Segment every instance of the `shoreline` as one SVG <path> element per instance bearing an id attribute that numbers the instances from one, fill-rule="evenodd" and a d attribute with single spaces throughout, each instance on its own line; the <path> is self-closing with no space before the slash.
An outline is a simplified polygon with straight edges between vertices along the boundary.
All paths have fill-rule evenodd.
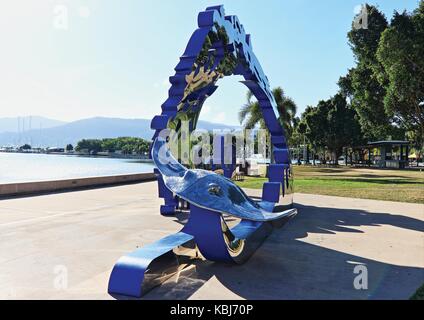
<path id="1" fill-rule="evenodd" d="M 47 155 L 57 155 L 74 157 L 97 158 L 105 159 L 106 158 L 115 159 L 119 159 L 138 160 L 143 163 L 153 163 L 153 160 L 148 158 L 148 157 L 137 155 L 110 154 L 98 154 L 94 155 L 81 153 L 77 153 L 55 152 L 30 152 L 10 151 L 0 150 L 0 153 L 15 154 L 24 154 Z"/>
<path id="2" fill-rule="evenodd" d="M 71 191 L 75 191 L 83 189 L 90 189 L 120 185 L 131 184 L 156 180 L 156 175 L 152 172 L 146 172 L 148 173 L 127 174 L 80 178 L 68 179 L 52 180 L 29 182 L 21 182 L 0 184 L 0 200 L 6 198 L 24 196 L 32 196 L 37 195 Z"/>

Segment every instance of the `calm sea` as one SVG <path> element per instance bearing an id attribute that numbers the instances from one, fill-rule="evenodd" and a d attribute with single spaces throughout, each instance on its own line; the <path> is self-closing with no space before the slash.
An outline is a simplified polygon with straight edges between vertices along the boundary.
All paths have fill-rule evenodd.
<path id="1" fill-rule="evenodd" d="M 8 153 L 0 152 L 0 184 L 14 182 L 22 182 L 51 180 L 114 175 L 149 172 L 153 171 L 154 165 L 149 163 L 143 163 L 130 159 L 101 158 L 95 157 L 85 157 L 58 155 L 34 154 Z"/>

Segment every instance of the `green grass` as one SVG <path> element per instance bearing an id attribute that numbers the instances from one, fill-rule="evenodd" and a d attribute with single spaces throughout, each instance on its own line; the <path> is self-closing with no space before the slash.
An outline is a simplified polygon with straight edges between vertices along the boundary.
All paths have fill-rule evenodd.
<path id="1" fill-rule="evenodd" d="M 354 168 L 344 167 L 334 168 L 294 166 L 294 184 L 295 192 L 358 198 L 395 201 L 417 203 L 424 203 L 424 172 L 417 171 L 395 170 L 383 170 L 363 168 Z M 265 178 L 246 177 L 245 181 L 237 182 L 241 187 L 258 189 L 262 188 L 263 183 L 268 180 Z"/>
<path id="2" fill-rule="evenodd" d="M 424 300 L 424 283 L 415 293 L 410 299 L 411 300 Z"/>

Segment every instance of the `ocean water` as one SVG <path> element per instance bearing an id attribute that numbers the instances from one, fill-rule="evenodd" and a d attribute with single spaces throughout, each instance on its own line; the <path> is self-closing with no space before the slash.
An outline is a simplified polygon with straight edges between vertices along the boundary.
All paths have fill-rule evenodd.
<path id="1" fill-rule="evenodd" d="M 25 182 L 42 181 L 62 179 L 69 179 L 87 177 L 92 177 L 114 175 L 153 172 L 154 165 L 151 163 L 143 163 L 134 159 L 123 159 L 109 158 L 56 155 L 38 154 L 8 153 L 0 152 L 0 184 L 16 182 Z"/>

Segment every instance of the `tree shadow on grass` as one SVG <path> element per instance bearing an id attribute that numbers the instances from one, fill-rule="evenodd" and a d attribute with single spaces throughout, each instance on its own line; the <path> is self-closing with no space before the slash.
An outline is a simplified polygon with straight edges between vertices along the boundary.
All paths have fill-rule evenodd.
<path id="1" fill-rule="evenodd" d="M 299 171 L 298 175 L 299 174 L 308 173 L 313 173 L 317 172 L 322 173 L 333 173 L 338 172 L 336 173 L 351 172 L 352 170 L 353 169 L 348 169 L 336 167 L 332 168 L 321 168 L 311 167 L 310 166 L 311 170 Z M 308 168 L 309 170 L 309 167 L 305 167 Z"/>
<path id="2" fill-rule="evenodd" d="M 319 181 L 326 181 L 326 183 L 330 183 L 334 182 L 335 183 L 339 182 L 346 183 L 359 183 L 380 184 L 395 184 L 416 185 L 423 185 L 423 182 L 419 181 L 398 180 L 394 179 L 365 179 L 361 178 L 351 179 L 342 179 L 344 178 L 332 179 L 313 178 L 303 179 L 299 178 L 299 180 L 303 180 L 314 181 L 319 184 Z M 415 180 L 413 179 L 408 179 L 411 180 Z"/>
<path id="3" fill-rule="evenodd" d="M 419 181 L 398 180 L 395 179 L 355 179 L 351 180 L 346 180 L 344 181 L 362 182 L 374 184 L 396 184 L 415 185 L 423 185 L 423 182 Z"/>
<path id="4" fill-rule="evenodd" d="M 328 208 L 296 205 L 300 213 L 281 229 L 276 229 L 244 265 L 232 265 L 202 261 L 195 262 L 196 272 L 188 276 L 180 276 L 178 283 L 169 281 L 147 294 L 143 299 L 187 299 L 199 290 L 206 282 L 212 278 L 232 293 L 246 299 L 408 299 L 424 281 L 424 268 L 396 265 L 326 248 L 324 242 L 308 243 L 303 240 L 308 234 L 364 233 L 354 227 L 366 226 L 378 228 L 385 225 L 424 233 L 424 221 L 401 215 L 395 215 L 384 213 L 371 213 L 361 210 Z M 368 290 L 356 290 L 353 285 L 356 275 L 353 271 L 357 264 L 366 265 L 368 272 Z M 364 252 L 379 244 L 370 242 L 368 247 L 361 248 Z M 222 292 L 211 292 L 207 294 L 218 298 Z M 359 248 L 351 248 L 357 252 Z"/>
<path id="5" fill-rule="evenodd" d="M 351 174 L 353 175 L 347 174 L 340 174 L 334 173 L 336 174 L 329 174 L 318 176 L 320 175 L 314 176 L 308 175 L 304 177 L 319 178 L 333 177 L 338 178 L 354 178 L 352 179 L 358 178 L 379 179 L 398 179 L 415 180 L 420 178 L 418 177 L 414 177 L 395 175 L 385 175 L 365 174 L 356 174 L 358 175 Z M 297 175 L 295 176 L 298 177 L 302 178 L 301 174 Z"/>

